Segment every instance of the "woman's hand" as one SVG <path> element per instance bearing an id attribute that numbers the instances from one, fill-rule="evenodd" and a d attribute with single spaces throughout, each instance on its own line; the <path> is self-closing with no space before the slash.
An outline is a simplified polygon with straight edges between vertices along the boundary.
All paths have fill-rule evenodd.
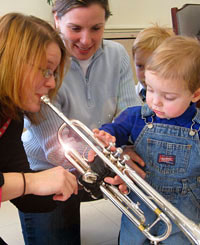
<path id="1" fill-rule="evenodd" d="M 123 193 L 126 194 L 128 193 L 127 186 L 123 180 L 117 175 L 113 178 L 112 177 L 108 177 L 104 178 L 104 181 L 110 184 L 114 185 L 118 185 L 118 189 Z"/>
<path id="2" fill-rule="evenodd" d="M 33 194 L 42 196 L 44 195 L 48 195 L 55 194 L 53 197 L 54 200 L 64 201 L 68 199 L 72 194 L 78 194 L 78 186 L 77 181 L 75 176 L 60 166 L 36 173 L 27 173 L 25 174 L 26 184 L 26 193 L 24 194 Z"/>
<path id="3" fill-rule="evenodd" d="M 139 175 L 144 179 L 146 175 L 146 174 L 140 166 L 143 167 L 145 166 L 145 163 L 140 156 L 135 153 L 133 149 L 133 146 L 126 146 L 123 151 L 123 156 L 124 154 L 129 155 L 130 159 L 130 160 L 127 161 L 127 165 L 136 171 L 138 175 Z M 137 163 L 137 164 L 135 163 L 136 161 Z"/>

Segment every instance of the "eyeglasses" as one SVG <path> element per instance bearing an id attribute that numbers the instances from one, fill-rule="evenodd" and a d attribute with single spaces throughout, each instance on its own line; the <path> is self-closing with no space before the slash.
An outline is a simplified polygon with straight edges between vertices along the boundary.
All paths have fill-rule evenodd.
<path id="1" fill-rule="evenodd" d="M 50 69 L 45 69 L 39 68 L 39 71 L 40 69 L 44 78 L 49 79 L 50 79 L 53 75 L 55 79 L 56 79 L 58 75 L 57 72 L 54 72 Z"/>

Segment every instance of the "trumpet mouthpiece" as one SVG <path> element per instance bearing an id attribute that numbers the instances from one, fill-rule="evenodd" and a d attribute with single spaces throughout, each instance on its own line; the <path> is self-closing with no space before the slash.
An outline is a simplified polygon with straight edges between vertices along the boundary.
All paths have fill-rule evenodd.
<path id="1" fill-rule="evenodd" d="M 41 101 L 45 103 L 49 103 L 50 101 L 49 97 L 47 95 L 43 95 L 41 98 Z"/>

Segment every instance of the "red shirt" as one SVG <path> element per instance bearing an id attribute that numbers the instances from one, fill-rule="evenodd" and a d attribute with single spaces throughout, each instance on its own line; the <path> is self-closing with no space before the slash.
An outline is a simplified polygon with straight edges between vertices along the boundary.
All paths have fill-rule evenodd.
<path id="1" fill-rule="evenodd" d="M 1 196 L 2 190 L 0 186 L 0 188 L 0 208 L 1 206 Z"/>
<path id="2" fill-rule="evenodd" d="M 0 138 L 2 136 L 8 127 L 11 121 L 11 119 L 8 119 L 0 129 Z M 1 198 L 2 190 L 0 186 L 0 188 L 0 208 L 1 206 Z"/>

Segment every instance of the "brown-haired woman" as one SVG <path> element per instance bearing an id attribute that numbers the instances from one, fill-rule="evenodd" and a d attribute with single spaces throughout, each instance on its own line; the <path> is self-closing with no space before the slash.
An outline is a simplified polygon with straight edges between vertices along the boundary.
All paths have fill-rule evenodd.
<path id="1" fill-rule="evenodd" d="M 130 58 L 122 45 L 116 42 L 108 40 L 103 40 L 103 35 L 106 22 L 111 13 L 110 13 L 108 0 L 56 0 L 53 9 L 56 29 L 59 29 L 67 50 L 71 56 L 71 63 L 62 85 L 58 92 L 55 104 L 69 119 L 78 119 L 91 129 L 98 127 L 107 122 L 111 122 L 116 115 L 127 107 L 139 104 L 135 91 L 132 71 L 130 62 Z M 24 226 L 24 232 L 27 245 L 34 237 L 36 245 L 67 244 L 80 244 L 80 204 L 83 192 L 79 191 L 79 195 L 71 197 L 66 203 L 60 203 L 58 208 L 49 214 L 24 214 L 20 212 L 21 221 Z M 71 164 L 67 161 L 58 141 L 57 136 L 57 131 L 59 127 L 63 122 L 48 108 L 44 108 L 47 112 L 47 120 L 36 126 L 32 125 L 26 120 L 27 131 L 23 136 L 23 141 L 31 168 L 35 170 L 50 168 L 56 165 L 61 165 L 68 169 L 72 168 Z M 34 232 L 30 234 L 27 227 L 31 227 Z M 43 234 L 42 241 L 38 233 Z M 66 138 L 69 140 L 70 132 Z"/>

